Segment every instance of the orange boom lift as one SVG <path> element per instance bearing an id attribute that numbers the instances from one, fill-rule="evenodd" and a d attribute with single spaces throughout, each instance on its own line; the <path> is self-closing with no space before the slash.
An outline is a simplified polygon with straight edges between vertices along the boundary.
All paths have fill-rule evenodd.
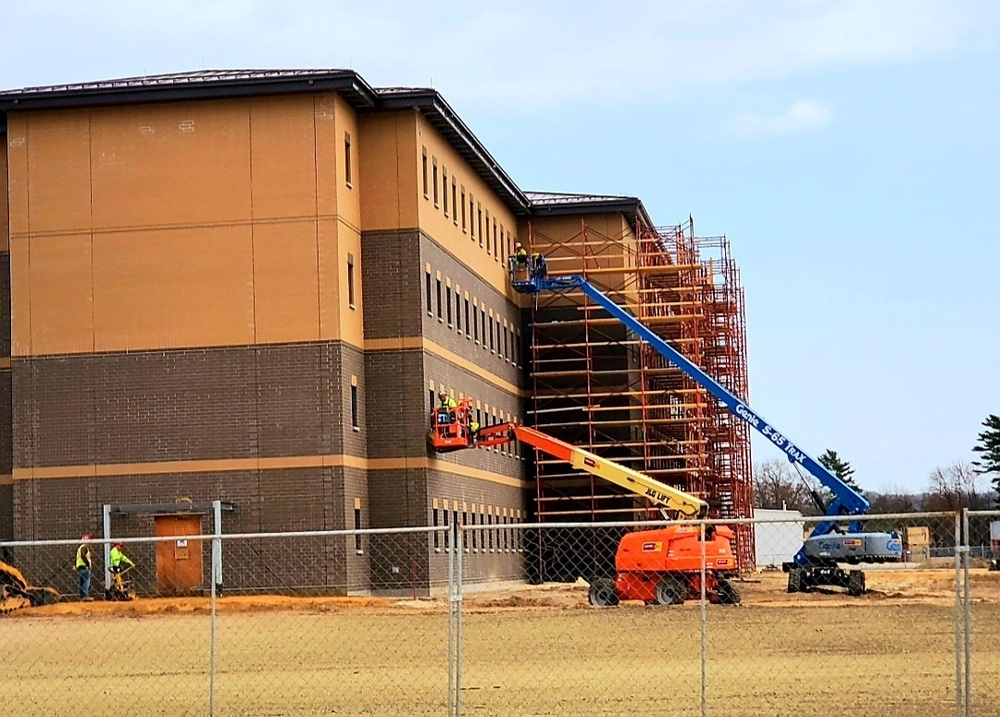
<path id="1" fill-rule="evenodd" d="M 519 441 L 591 474 L 627 489 L 658 507 L 667 519 L 701 519 L 707 514 L 708 505 L 705 501 L 640 473 L 533 429 L 511 423 L 493 425 L 474 432 L 471 427 L 471 399 L 463 398 L 455 409 L 440 408 L 431 412 L 428 442 L 434 452 L 447 452 L 470 448 L 484 448 Z M 680 604 L 686 599 L 701 596 L 701 546 L 699 526 L 679 524 L 626 534 L 619 543 L 615 559 L 616 575 L 613 580 L 601 578 L 592 579 L 589 595 L 591 604 L 602 606 L 616 605 L 621 600 L 640 600 L 650 604 Z M 706 558 L 706 593 L 713 602 L 733 604 L 740 602 L 739 587 L 731 580 L 737 576 L 736 560 L 731 547 L 734 534 L 729 527 L 712 525 L 706 528 L 704 551 Z"/>

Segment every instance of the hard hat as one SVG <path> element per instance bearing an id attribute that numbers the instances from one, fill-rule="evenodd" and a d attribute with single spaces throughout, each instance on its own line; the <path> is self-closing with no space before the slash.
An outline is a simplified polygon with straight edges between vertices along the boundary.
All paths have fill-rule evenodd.
<path id="1" fill-rule="evenodd" d="M 442 390 L 438 393 L 439 397 L 443 399 L 444 398 L 447 396 L 446 391 Z"/>
<path id="2" fill-rule="evenodd" d="M 519 242 L 515 242 L 514 246 L 516 250 L 522 247 L 522 244 Z"/>
<path id="3" fill-rule="evenodd" d="M 118 548 L 122 548 L 124 547 L 124 543 L 120 542 L 116 542 L 114 545 L 114 547 Z"/>
<path id="4" fill-rule="evenodd" d="M 87 541 L 91 540 L 92 539 L 92 535 L 90 533 L 86 533 L 82 535 L 82 540 Z"/>

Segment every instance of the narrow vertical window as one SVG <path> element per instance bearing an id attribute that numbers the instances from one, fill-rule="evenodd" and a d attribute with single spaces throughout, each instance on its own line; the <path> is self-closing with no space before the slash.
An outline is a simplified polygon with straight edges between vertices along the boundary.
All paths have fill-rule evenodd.
<path id="1" fill-rule="evenodd" d="M 474 333 L 475 343 L 478 344 L 479 342 L 479 332 L 480 334 L 478 315 L 479 311 L 474 311 Z"/>
<path id="2" fill-rule="evenodd" d="M 470 192 L 469 201 L 469 218 L 470 234 L 470 238 L 475 239 L 475 224 L 474 219 L 475 215 L 474 208 L 474 200 Z"/>
<path id="3" fill-rule="evenodd" d="M 437 159 L 432 157 L 432 186 L 433 202 L 435 207 L 439 206 L 438 170 Z"/>
<path id="4" fill-rule="evenodd" d="M 451 529 L 450 512 L 447 508 L 448 502 L 445 500 L 445 508 L 443 511 L 444 526 L 448 535 L 446 542 L 446 552 L 450 552 L 453 541 L 451 537 Z"/>
<path id="5" fill-rule="evenodd" d="M 477 231 L 479 242 L 480 247 L 484 246 L 483 245 L 483 212 L 481 204 L 477 204 Z"/>
<path id="6" fill-rule="evenodd" d="M 360 531 L 362 528 L 361 503 L 361 499 L 355 499 L 354 516 L 354 527 L 355 531 Z M 359 554 L 363 552 L 362 537 L 360 534 L 356 533 L 354 539 L 355 551 Z"/>
<path id="7" fill-rule="evenodd" d="M 357 385 L 357 377 L 352 377 L 351 394 L 351 409 L 352 427 L 356 430 L 360 430 L 359 417 L 358 387 Z"/>
<path id="8" fill-rule="evenodd" d="M 426 269 L 425 280 L 426 306 L 428 315 L 432 315 L 432 281 L 430 269 Z"/>
<path id="9" fill-rule="evenodd" d="M 455 298 L 455 320 L 456 330 L 460 333 L 462 333 L 462 323 L 461 300 L 461 295 L 458 287 L 456 287 Z"/>
<path id="10" fill-rule="evenodd" d="M 491 314 L 489 321 L 489 347 L 491 352 L 495 354 L 494 333 L 494 320 Z"/>
<path id="11" fill-rule="evenodd" d="M 497 261 L 498 259 L 498 242 L 497 223 L 494 217 L 492 224 L 493 248 L 493 253 Z"/>
<path id="12" fill-rule="evenodd" d="M 484 349 L 486 349 L 488 344 L 487 330 L 486 315 L 486 311 L 485 307 L 480 307 L 480 315 L 482 330 L 482 344 Z"/>
<path id="13" fill-rule="evenodd" d="M 458 222 L 458 208 L 459 206 L 457 200 L 457 186 L 455 178 L 453 176 L 451 188 L 452 196 L 452 206 L 453 224 L 457 226 Z"/>
<path id="14" fill-rule="evenodd" d="M 446 168 L 442 166 L 443 213 L 447 217 L 449 212 L 448 182 L 448 174 Z"/>
<path id="15" fill-rule="evenodd" d="M 467 231 L 466 199 L 466 191 L 464 185 L 461 188 L 461 226 L 463 233 Z"/>
<path id="16" fill-rule="evenodd" d="M 490 234 L 490 217 L 488 209 L 485 212 L 486 241 L 486 250 L 489 255 L 491 253 Z"/>
<path id="17" fill-rule="evenodd" d="M 465 319 L 466 333 L 471 340 L 472 334 L 469 327 L 470 325 L 470 301 L 468 295 L 466 295 L 465 300 Z"/>
<path id="18" fill-rule="evenodd" d="M 351 144 L 351 138 L 350 134 L 345 132 L 344 144 L 345 160 L 345 182 L 348 187 L 352 187 L 352 167 Z"/>
<path id="19" fill-rule="evenodd" d="M 450 328 L 453 324 L 452 317 L 452 300 L 451 302 L 452 291 L 449 285 L 446 289 L 446 303 L 447 323 Z"/>
<path id="20" fill-rule="evenodd" d="M 351 309 L 355 309 L 355 271 L 354 258 L 352 254 L 348 254 L 347 259 L 347 276 L 348 304 Z"/>
<path id="21" fill-rule="evenodd" d="M 465 530 L 463 533 L 463 548 L 467 553 L 469 550 L 469 531 Z M 469 524 L 468 519 L 468 515 L 469 515 L 467 511 L 463 511 L 462 516 L 462 523 L 463 527 L 467 527 Z"/>
<path id="22" fill-rule="evenodd" d="M 432 510 L 432 520 L 434 529 L 439 527 L 439 509 L 435 506 Z M 436 551 L 440 551 L 440 534 L 436 529 L 433 534 L 433 546 Z"/>
<path id="23" fill-rule="evenodd" d="M 457 540 L 459 524 L 459 515 L 457 510 L 453 510 L 451 514 L 452 515 L 451 528 L 451 537 L 450 543 L 455 546 L 457 551 Z M 457 502 L 453 504 L 457 506 Z"/>
<path id="24" fill-rule="evenodd" d="M 488 547 L 490 552 L 494 552 L 495 547 L 494 540 L 494 519 L 492 514 L 487 514 L 487 523 L 489 527 L 488 534 Z"/>
<path id="25" fill-rule="evenodd" d="M 427 149 L 422 147 L 422 184 L 423 194 L 426 199 L 429 195 L 428 162 Z"/>
<path id="26" fill-rule="evenodd" d="M 503 341 L 502 345 L 504 348 L 505 358 L 509 363 L 511 359 L 511 352 L 509 346 L 509 332 L 506 323 L 503 328 Z"/>
<path id="27" fill-rule="evenodd" d="M 436 301 L 437 317 L 439 320 L 443 320 L 442 291 L 442 283 L 440 278 L 437 278 L 436 283 Z"/>
<path id="28" fill-rule="evenodd" d="M 430 410 L 435 410 L 435 392 L 433 388 L 429 388 L 429 406 Z"/>

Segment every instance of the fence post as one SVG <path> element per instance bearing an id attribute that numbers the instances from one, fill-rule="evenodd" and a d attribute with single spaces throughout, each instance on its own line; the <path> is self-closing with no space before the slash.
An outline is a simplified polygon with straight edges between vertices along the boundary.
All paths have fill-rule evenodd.
<path id="1" fill-rule="evenodd" d="M 463 524 L 456 523 L 454 553 L 456 557 L 455 566 L 456 594 L 455 598 L 456 608 L 456 660 L 454 705 L 455 703 L 455 717 L 460 717 L 461 711 L 462 646 L 463 640 L 462 622 L 463 592 L 464 588 L 463 577 L 463 548 L 465 541 Z"/>
<path id="2" fill-rule="evenodd" d="M 955 579 L 954 583 L 955 597 L 955 632 L 954 636 L 955 662 L 955 710 L 957 717 L 963 717 L 963 685 L 962 632 L 963 616 L 961 572 L 961 549 L 962 539 L 961 532 L 962 524 L 960 514 L 956 513 L 954 531 L 954 557 Z"/>
<path id="3" fill-rule="evenodd" d="M 965 712 L 966 717 L 971 717 L 972 711 L 971 653 L 971 606 L 970 583 L 970 559 L 971 545 L 969 508 L 964 508 L 962 514 L 964 541 L 962 547 L 964 565 L 963 569 L 964 585 L 963 595 L 964 605 L 963 617 L 964 621 L 964 656 L 965 662 L 964 666 L 965 678 L 964 690 Z"/>
<path id="4" fill-rule="evenodd" d="M 448 690 L 447 705 L 449 717 L 456 717 L 455 692 L 456 668 L 456 607 L 455 556 L 453 534 L 453 529 L 449 528 L 445 533 L 445 547 L 447 555 L 447 593 L 448 625 Z"/>
<path id="5" fill-rule="evenodd" d="M 700 626 L 701 630 L 700 641 L 701 678 L 700 693 L 700 712 L 702 717 L 707 717 L 707 602 L 706 579 L 707 575 L 706 564 L 706 526 L 704 520 L 699 525 L 700 535 Z"/>
<path id="6" fill-rule="evenodd" d="M 209 717 L 215 717 L 215 685 L 216 663 L 216 631 L 217 613 L 216 609 L 217 599 L 217 578 L 221 573 L 221 527 L 217 522 L 215 536 L 212 540 L 212 548 L 211 552 L 212 558 L 210 594 L 210 629 L 209 702 Z"/>

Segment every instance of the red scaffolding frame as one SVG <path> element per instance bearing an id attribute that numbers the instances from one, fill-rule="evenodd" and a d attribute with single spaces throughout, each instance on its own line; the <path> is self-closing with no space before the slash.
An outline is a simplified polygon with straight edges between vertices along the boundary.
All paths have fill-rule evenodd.
<path id="1" fill-rule="evenodd" d="M 714 518 L 752 517 L 749 428 L 702 388 L 577 291 L 537 296 L 531 311 L 531 423 L 547 433 L 648 474 L 708 501 Z M 552 276 L 579 274 L 620 303 L 736 395 L 746 400 L 748 391 L 743 291 L 726 237 L 696 238 L 692 221 L 668 228 L 626 227 L 616 237 L 602 233 L 583 220 L 575 233 L 549 237 L 529 225 L 531 249 L 545 254 Z M 566 463 L 536 456 L 536 508 L 539 521 L 590 521 L 654 516 L 646 502 L 571 469 Z M 753 531 L 746 525 L 737 531 L 736 550 L 742 570 L 754 567 Z"/>

